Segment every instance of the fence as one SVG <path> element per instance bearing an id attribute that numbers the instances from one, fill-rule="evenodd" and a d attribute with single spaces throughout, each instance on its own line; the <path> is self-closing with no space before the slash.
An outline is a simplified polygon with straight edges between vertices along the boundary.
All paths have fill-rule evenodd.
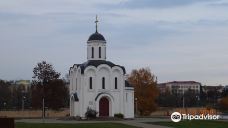
<path id="1" fill-rule="evenodd" d="M 202 114 L 207 115 L 205 114 L 215 115 L 220 114 L 222 113 L 217 110 L 212 108 L 161 108 L 151 114 L 151 116 L 169 116 L 174 112 L 179 112 L 183 114 L 187 114 L 196 115 Z"/>
<path id="2" fill-rule="evenodd" d="M 0 117 L 6 117 L 21 118 L 37 118 L 42 117 L 42 111 L 40 110 L 26 110 L 24 111 L 0 111 Z M 66 110 L 57 111 L 51 110 L 47 110 L 46 113 L 46 117 L 64 117 L 68 115 L 69 115 L 69 109 L 64 109 Z"/>

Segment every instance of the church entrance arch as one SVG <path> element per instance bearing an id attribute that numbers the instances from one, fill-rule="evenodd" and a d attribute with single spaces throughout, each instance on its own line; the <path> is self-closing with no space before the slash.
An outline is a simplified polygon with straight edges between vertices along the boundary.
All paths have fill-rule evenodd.
<path id="1" fill-rule="evenodd" d="M 105 117 L 109 116 L 109 102 L 110 102 L 106 97 L 102 97 L 99 102 L 99 116 Z"/>

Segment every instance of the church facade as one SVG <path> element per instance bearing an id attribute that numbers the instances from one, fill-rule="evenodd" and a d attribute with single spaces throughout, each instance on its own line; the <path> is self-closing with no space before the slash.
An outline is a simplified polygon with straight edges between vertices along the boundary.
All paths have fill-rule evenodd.
<path id="1" fill-rule="evenodd" d="M 70 84 L 69 88 L 70 98 L 70 116 L 78 116 L 84 118 L 86 112 L 88 108 L 95 110 L 98 112 L 97 116 L 102 117 L 112 117 L 116 114 L 121 113 L 124 115 L 124 118 L 134 118 L 134 89 L 127 81 L 127 77 L 125 69 L 123 66 L 117 65 L 111 62 L 106 60 L 106 46 L 107 42 L 102 34 L 98 33 L 97 28 L 97 19 L 96 22 L 96 31 L 89 38 L 87 42 L 87 62 L 80 64 L 75 64 L 70 68 L 69 73 Z"/>

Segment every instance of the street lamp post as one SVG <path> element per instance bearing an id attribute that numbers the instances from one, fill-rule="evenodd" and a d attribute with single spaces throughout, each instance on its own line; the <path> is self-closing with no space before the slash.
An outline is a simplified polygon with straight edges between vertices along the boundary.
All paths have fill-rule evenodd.
<path id="1" fill-rule="evenodd" d="M 179 95 L 180 94 L 181 95 L 182 94 L 182 107 L 185 108 L 185 96 L 184 98 L 185 93 L 185 89 L 183 87 L 181 90 L 180 86 L 177 90 Z M 182 93 L 181 92 L 182 90 Z"/>
<path id="2" fill-rule="evenodd" d="M 42 113 L 43 120 L 45 116 L 45 109 L 44 105 L 45 107 L 44 97 L 42 100 L 42 109 L 43 115 Z"/>
<path id="3" fill-rule="evenodd" d="M 3 103 L 5 109 L 6 111 L 6 102 Z"/>
<path id="4" fill-rule="evenodd" d="M 24 95 L 22 98 L 22 111 L 24 111 L 24 105 L 26 97 Z"/>
<path id="5" fill-rule="evenodd" d="M 42 84 L 43 88 L 42 86 L 43 91 L 42 104 L 42 112 L 43 124 L 45 121 L 45 86 L 43 81 Z"/>
<path id="6" fill-rule="evenodd" d="M 25 96 L 25 91 L 23 90 L 21 91 L 22 97 L 22 101 L 21 99 L 22 103 L 21 105 L 23 105 L 21 107 L 23 112 L 24 110 L 24 106 L 25 98 L 24 94 Z"/>
<path id="7" fill-rule="evenodd" d="M 200 107 L 199 102 L 200 99 L 198 95 L 197 94 L 196 99 L 197 103 L 196 104 L 197 107 Z"/>
<path id="8" fill-rule="evenodd" d="M 135 114 L 137 117 L 137 98 L 135 98 Z"/>
<path id="9" fill-rule="evenodd" d="M 183 108 L 185 108 L 185 104 L 184 93 L 185 92 L 183 88 Z"/>

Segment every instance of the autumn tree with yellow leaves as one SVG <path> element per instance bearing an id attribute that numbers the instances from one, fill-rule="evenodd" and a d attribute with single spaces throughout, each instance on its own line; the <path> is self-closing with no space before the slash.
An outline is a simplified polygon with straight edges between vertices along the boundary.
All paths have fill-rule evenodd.
<path id="1" fill-rule="evenodd" d="M 227 111 L 228 109 L 228 96 L 225 97 L 224 97 L 220 100 L 219 104 L 222 111 Z"/>
<path id="2" fill-rule="evenodd" d="M 156 86 L 157 84 L 156 76 L 153 74 L 151 72 L 149 68 L 142 68 L 138 70 L 133 70 L 128 78 L 129 83 L 133 85 L 134 86 L 135 96 L 135 100 L 137 97 L 136 106 L 137 106 L 136 110 L 138 114 L 146 116 L 151 114 L 151 112 L 155 111 L 157 107 L 157 105 L 155 102 L 155 101 L 158 96 L 159 92 Z"/>

